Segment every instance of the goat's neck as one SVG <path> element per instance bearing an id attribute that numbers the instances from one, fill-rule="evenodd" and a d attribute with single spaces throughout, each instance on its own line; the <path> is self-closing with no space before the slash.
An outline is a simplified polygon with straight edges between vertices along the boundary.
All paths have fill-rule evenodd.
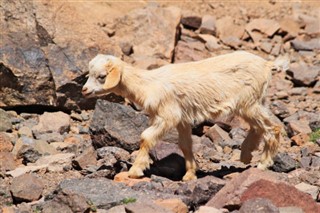
<path id="1" fill-rule="evenodd" d="M 118 89 L 118 93 L 122 96 L 129 99 L 129 100 L 139 104 L 139 105 L 143 106 L 146 96 L 145 97 L 148 87 L 147 85 L 148 81 L 146 77 L 145 79 L 146 70 L 138 70 L 130 66 L 125 66 L 122 72 L 121 80 Z"/>

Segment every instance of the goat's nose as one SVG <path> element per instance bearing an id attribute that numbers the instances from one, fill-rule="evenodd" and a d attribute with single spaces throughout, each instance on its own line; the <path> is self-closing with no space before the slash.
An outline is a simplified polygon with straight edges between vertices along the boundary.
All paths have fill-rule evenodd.
<path id="1" fill-rule="evenodd" d="M 87 87 L 83 87 L 82 89 L 82 93 L 84 93 L 89 89 Z"/>

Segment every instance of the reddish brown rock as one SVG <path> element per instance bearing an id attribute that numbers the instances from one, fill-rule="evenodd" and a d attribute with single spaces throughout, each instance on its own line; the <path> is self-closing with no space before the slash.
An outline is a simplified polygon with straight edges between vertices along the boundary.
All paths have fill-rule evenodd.
<path id="1" fill-rule="evenodd" d="M 292 137 L 291 138 L 292 141 L 299 146 L 301 146 L 306 143 L 310 141 L 310 137 L 309 134 L 304 133 L 300 133 L 296 135 L 295 135 Z"/>
<path id="2" fill-rule="evenodd" d="M 155 203 L 160 206 L 170 210 L 175 213 L 189 213 L 187 205 L 180 200 L 182 199 L 159 199 L 161 200 L 156 200 Z"/>
<path id="3" fill-rule="evenodd" d="M 16 165 L 15 161 L 14 160 L 14 155 L 12 153 L 8 152 L 0 152 L 0 171 L 9 171 L 15 169 Z"/>
<path id="4" fill-rule="evenodd" d="M 10 136 L 5 135 L 7 134 L 3 132 L 0 132 L 0 152 L 11 152 L 13 148 L 13 146 L 9 137 Z"/>
<path id="5" fill-rule="evenodd" d="M 116 175 L 115 174 L 114 181 L 116 182 L 120 182 L 125 184 L 129 186 L 132 186 L 138 183 L 143 182 L 150 182 L 151 180 L 150 178 L 146 177 L 140 178 L 142 179 L 137 179 L 131 178 L 128 176 L 128 172 L 121 172 Z"/>
<path id="6" fill-rule="evenodd" d="M 25 174 L 20 176 L 13 179 L 10 189 L 13 198 L 15 202 L 21 202 L 25 201 L 28 202 L 38 200 L 42 195 L 42 194 L 44 187 L 42 180 L 33 174 Z"/>
<path id="7" fill-rule="evenodd" d="M 305 193 L 301 192 L 293 186 L 288 185 L 284 183 L 276 183 L 263 179 L 265 180 L 259 180 L 251 184 L 246 191 L 243 192 L 239 201 L 244 202 L 248 200 L 259 197 L 268 199 L 272 201 L 272 203 L 278 207 L 295 206 L 302 208 L 305 213 L 311 213 L 320 212 L 320 206 L 313 200 L 311 196 Z"/>
<path id="8" fill-rule="evenodd" d="M 92 148 L 94 147 L 90 147 L 87 149 L 80 155 L 72 161 L 73 166 L 77 169 L 84 169 L 89 166 L 96 165 L 97 163 L 97 156 L 96 151 Z"/>
<path id="9" fill-rule="evenodd" d="M 240 198 L 243 193 L 250 185 L 258 180 L 262 179 L 277 182 L 281 181 L 285 179 L 283 175 L 269 171 L 264 171 L 254 168 L 250 168 L 237 176 L 230 181 L 214 196 L 207 202 L 206 206 L 209 206 L 217 208 L 222 208 L 225 206 L 240 205 L 241 203 Z"/>

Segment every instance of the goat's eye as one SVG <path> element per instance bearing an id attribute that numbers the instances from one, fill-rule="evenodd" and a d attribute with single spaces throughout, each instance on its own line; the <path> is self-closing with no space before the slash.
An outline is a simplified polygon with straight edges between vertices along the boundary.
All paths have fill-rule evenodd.
<path id="1" fill-rule="evenodd" d="M 98 78 L 98 80 L 104 82 L 106 77 L 106 75 L 99 75 Z"/>

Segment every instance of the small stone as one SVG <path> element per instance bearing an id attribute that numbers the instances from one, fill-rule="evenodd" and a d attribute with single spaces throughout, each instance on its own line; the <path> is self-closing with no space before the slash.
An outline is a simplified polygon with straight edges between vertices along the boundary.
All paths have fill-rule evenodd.
<path id="1" fill-rule="evenodd" d="M 293 20 L 291 19 L 293 18 L 286 17 L 280 21 L 280 27 L 281 31 L 283 31 L 287 33 L 286 37 L 289 38 L 295 38 L 298 34 L 300 30 L 300 27 L 298 23 Z"/>
<path id="2" fill-rule="evenodd" d="M 160 199 L 155 201 L 156 204 L 164 208 L 168 209 L 173 212 L 176 213 L 189 213 L 187 205 L 179 199 Z"/>
<path id="3" fill-rule="evenodd" d="M 226 212 L 219 209 L 213 207 L 205 206 L 200 206 L 198 210 L 194 212 L 197 213 L 224 213 Z"/>
<path id="4" fill-rule="evenodd" d="M 278 153 L 274 158 L 274 165 L 272 167 L 273 170 L 277 172 L 289 172 L 295 169 L 297 165 L 296 166 L 296 161 L 292 158 L 286 153 Z"/>
<path id="5" fill-rule="evenodd" d="M 119 172 L 116 176 L 115 175 L 113 180 L 116 182 L 118 182 L 123 183 L 129 186 L 133 186 L 134 185 L 141 182 L 150 182 L 151 179 L 147 177 L 144 177 L 140 179 L 131 178 L 128 176 L 128 172 L 120 172 L 120 174 Z"/>
<path id="6" fill-rule="evenodd" d="M 310 137 L 309 134 L 303 133 L 298 133 L 298 134 L 293 136 L 293 137 L 290 138 L 296 145 L 301 146 L 310 141 Z"/>
<path id="7" fill-rule="evenodd" d="M 292 80 L 296 85 L 301 86 L 308 86 L 312 85 L 316 82 L 320 72 L 320 66 L 309 66 L 306 64 L 301 62 L 299 63 L 294 63 L 290 64 L 289 70 L 287 70 L 288 76 L 289 74 L 292 78 Z"/>
<path id="8" fill-rule="evenodd" d="M 238 49 L 241 45 L 242 43 L 240 39 L 234 36 L 227 36 L 229 37 L 224 37 L 221 39 L 224 44 L 228 46 L 229 46 L 234 49 Z"/>
<path id="9" fill-rule="evenodd" d="M 40 116 L 39 119 L 39 123 L 35 126 L 32 129 L 33 133 L 37 139 L 39 135 L 46 133 L 50 133 L 55 132 L 62 134 L 66 132 L 70 129 L 70 116 L 67 114 L 62 112 L 58 112 L 50 113 L 46 112 Z"/>
<path id="10" fill-rule="evenodd" d="M 6 133 L 2 132 L 0 132 L 0 152 L 11 152 L 13 148 L 13 146 L 10 138 Z"/>
<path id="11" fill-rule="evenodd" d="M 97 149 L 97 154 L 99 158 L 111 158 L 109 157 L 114 156 L 117 160 L 128 161 L 130 158 L 130 153 L 123 149 L 118 147 L 109 146 L 105 146 L 107 147 L 104 147 Z"/>
<path id="12" fill-rule="evenodd" d="M 292 206 L 288 206 L 290 207 L 279 207 L 279 209 L 280 213 L 304 213 L 304 212 L 301 208 Z"/>
<path id="13" fill-rule="evenodd" d="M 123 53 L 124 54 L 128 56 L 132 54 L 133 52 L 133 45 L 131 43 L 127 42 L 120 42 L 119 45 Z"/>
<path id="14" fill-rule="evenodd" d="M 255 34 L 257 31 L 270 37 L 274 35 L 278 30 L 280 27 L 279 23 L 273 20 L 269 19 L 264 19 L 260 18 L 262 19 L 254 19 L 249 22 L 246 26 L 245 28 L 246 30 L 253 39 L 255 42 L 259 39 L 255 39 L 253 38 L 257 38 Z"/>
<path id="15" fill-rule="evenodd" d="M 18 134 L 20 137 L 25 136 L 31 138 L 33 137 L 32 131 L 29 127 L 25 126 L 22 127 L 18 130 Z"/>
<path id="16" fill-rule="evenodd" d="M 302 182 L 294 186 L 297 188 L 297 189 L 301 191 L 311 195 L 314 200 L 318 199 L 317 198 L 317 196 L 319 192 L 319 187 L 315 186 Z"/>
<path id="17" fill-rule="evenodd" d="M 13 154 L 9 152 L 0 152 L 0 172 L 3 171 L 10 171 L 15 169 L 16 167 L 16 163 L 15 163 Z"/>
<path id="18" fill-rule="evenodd" d="M 41 156 L 41 154 L 31 146 L 23 145 L 19 150 L 16 157 L 24 159 L 22 160 L 23 164 L 32 163 L 36 162 Z"/>
<path id="19" fill-rule="evenodd" d="M 222 46 L 219 43 L 219 39 L 218 39 L 212 35 L 206 34 L 199 34 L 199 37 L 202 39 L 206 42 L 205 44 L 206 48 L 210 51 L 214 51 L 220 49 L 221 49 Z"/>
<path id="20" fill-rule="evenodd" d="M 277 43 L 273 46 L 272 50 L 270 54 L 276 56 L 278 56 L 280 53 L 282 45 L 281 43 Z"/>
<path id="21" fill-rule="evenodd" d="M 280 213 L 279 210 L 270 200 L 262 198 L 253 198 L 255 199 L 246 200 L 248 201 L 244 202 L 239 210 L 239 213 L 256 213 L 257 211 L 260 213 Z"/>
<path id="22" fill-rule="evenodd" d="M 94 147 L 89 147 L 80 155 L 72 161 L 73 167 L 80 170 L 84 169 L 90 165 L 92 166 L 97 164 L 97 156 L 96 151 L 92 148 Z"/>
<path id="23" fill-rule="evenodd" d="M 25 174 L 20 176 L 13 179 L 10 188 L 13 198 L 15 202 L 26 202 L 35 201 L 39 199 L 41 197 L 44 187 L 43 183 L 40 178 L 39 178 L 32 174 Z"/>
<path id="24" fill-rule="evenodd" d="M 160 207 L 159 205 L 152 203 L 145 201 L 147 202 L 131 203 L 126 205 L 125 208 L 125 212 L 136 213 L 148 212 L 167 213 L 173 213 L 173 212 L 166 208 Z"/>
<path id="25" fill-rule="evenodd" d="M 309 168 L 311 163 L 311 157 L 302 157 L 300 161 L 301 167 L 304 168 Z"/>
<path id="26" fill-rule="evenodd" d="M 260 45 L 260 47 L 264 52 L 269 53 L 271 52 L 273 46 L 272 43 L 268 42 L 262 42 Z"/>
<path id="27" fill-rule="evenodd" d="M 199 31 L 200 29 L 200 33 L 204 34 L 208 34 L 215 35 L 216 33 L 216 21 L 215 17 L 214 17 L 210 15 L 204 15 L 202 18 L 202 20 L 201 25 Z"/>
<path id="28" fill-rule="evenodd" d="M 201 25 L 202 20 L 201 17 L 197 16 L 183 16 L 180 21 L 183 26 L 188 29 L 192 29 L 194 30 L 198 29 Z"/>
<path id="29" fill-rule="evenodd" d="M 292 135 L 295 135 L 301 133 L 306 134 L 310 134 L 312 131 L 307 120 L 303 119 L 299 120 L 297 120 L 289 121 L 288 124 L 289 133 Z"/>
<path id="30" fill-rule="evenodd" d="M 82 121 L 83 120 L 81 114 L 74 112 L 72 112 L 70 116 L 73 120 L 80 121 Z"/>
<path id="31" fill-rule="evenodd" d="M 0 132 L 4 132 L 8 131 L 12 129 L 12 125 L 10 117 L 8 113 L 2 109 L 0 107 Z"/>
<path id="32" fill-rule="evenodd" d="M 320 48 L 320 40 L 319 38 L 315 38 L 308 41 L 304 41 L 297 39 L 291 41 L 291 44 L 293 48 L 297 51 L 302 51 L 300 50 L 308 51 L 319 50 Z"/>

